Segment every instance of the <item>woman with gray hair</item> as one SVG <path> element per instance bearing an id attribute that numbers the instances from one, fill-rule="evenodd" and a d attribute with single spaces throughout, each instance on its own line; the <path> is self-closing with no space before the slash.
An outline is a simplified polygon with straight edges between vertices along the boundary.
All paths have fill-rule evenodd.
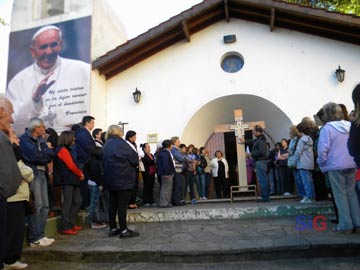
<path id="1" fill-rule="evenodd" d="M 341 107 L 335 103 L 331 102 L 323 105 L 324 119 L 325 124 L 320 132 L 318 147 L 318 155 L 317 162 L 322 172 L 325 173 L 330 182 L 335 200 L 339 213 L 339 222 L 333 231 L 349 234 L 355 231 L 360 233 L 360 208 L 355 191 L 355 183 L 356 165 L 352 158 L 347 150 L 346 145 L 349 137 L 350 123 L 344 119 Z"/>
<path id="2" fill-rule="evenodd" d="M 124 133 L 119 125 L 111 125 L 108 129 L 106 142 L 102 149 L 102 161 L 104 173 L 104 186 L 109 192 L 109 225 L 110 229 L 109 233 L 109 237 L 119 236 L 120 238 L 135 237 L 140 234 L 127 228 L 126 220 L 127 214 L 127 207 L 135 181 L 136 175 L 136 169 L 139 164 L 139 159 L 138 155 L 122 137 Z M 116 214 L 118 217 L 120 227 L 119 229 L 116 223 Z"/>

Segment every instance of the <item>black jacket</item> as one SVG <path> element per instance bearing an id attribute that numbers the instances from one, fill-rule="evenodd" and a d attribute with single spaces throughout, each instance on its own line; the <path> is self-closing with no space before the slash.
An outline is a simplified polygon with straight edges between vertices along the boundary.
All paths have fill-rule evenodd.
<path id="1" fill-rule="evenodd" d="M 256 161 L 261 160 L 266 160 L 266 138 L 264 134 L 261 134 L 260 136 L 255 139 L 251 140 L 247 140 L 246 143 L 251 144 L 253 145 L 251 154 L 252 158 Z"/>
<path id="2" fill-rule="evenodd" d="M 149 155 L 145 153 L 143 158 L 142 159 L 143 165 L 144 163 L 145 171 L 141 173 L 143 173 L 143 175 L 147 175 L 149 174 L 149 170 L 150 166 L 155 166 L 155 160 L 154 156 L 150 153 L 150 154 L 153 158 L 152 159 L 148 156 Z"/>
<path id="3" fill-rule="evenodd" d="M 136 169 L 139 164 L 139 159 L 138 155 L 130 145 L 123 139 L 119 137 L 115 136 L 110 136 L 107 140 L 102 149 L 102 163 L 104 171 L 104 187 L 108 190 L 112 191 L 125 190 L 129 190 L 133 189 L 136 178 Z"/>
<path id="4" fill-rule="evenodd" d="M 166 149 L 162 149 L 157 156 L 157 171 L 159 176 L 166 176 L 175 174 L 175 169 L 173 160 L 170 153 L 171 152 Z"/>
<path id="5" fill-rule="evenodd" d="M 59 186 L 68 185 L 79 186 L 80 184 L 80 179 L 78 175 L 77 175 L 68 168 L 64 162 L 60 159 L 58 155 L 59 151 L 63 148 L 65 148 L 64 146 L 60 146 L 56 149 L 55 153 L 56 153 L 54 160 L 54 165 L 53 174 L 54 178 L 53 183 L 54 186 Z M 73 153 L 74 150 L 70 147 L 71 148 L 66 148 L 70 154 L 72 160 L 78 168 L 76 159 Z M 77 170 L 79 170 L 80 171 L 81 170 L 77 168 Z"/>
<path id="6" fill-rule="evenodd" d="M 87 163 L 86 162 L 90 157 L 90 153 L 91 149 L 95 147 L 95 142 L 89 131 L 84 127 L 82 127 L 75 133 L 76 139 L 76 143 L 77 158 L 79 163 L 83 164 Z"/>
<path id="7" fill-rule="evenodd" d="M 104 181 L 103 180 L 104 176 L 103 173 L 103 169 L 101 159 L 101 157 L 92 156 L 89 160 L 85 163 L 84 170 L 89 178 L 89 180 L 96 182 L 97 186 L 102 186 Z"/>
<path id="8" fill-rule="evenodd" d="M 350 155 L 354 157 L 354 160 L 357 165 L 358 168 L 360 168 L 360 126 L 358 126 L 353 123 L 352 124 L 350 130 L 348 142 L 348 150 Z"/>

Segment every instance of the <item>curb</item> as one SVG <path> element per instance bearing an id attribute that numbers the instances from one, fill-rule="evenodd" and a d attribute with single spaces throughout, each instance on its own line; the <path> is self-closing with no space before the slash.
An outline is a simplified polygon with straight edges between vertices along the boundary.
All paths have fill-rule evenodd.
<path id="1" fill-rule="evenodd" d="M 124 251 L 126 252 L 110 251 L 77 252 L 69 251 L 47 251 L 46 249 L 28 250 L 24 251 L 23 255 L 26 261 L 30 263 L 34 263 L 44 261 L 55 261 L 85 263 L 178 263 L 209 263 L 232 262 L 283 259 L 331 257 L 353 257 L 360 256 L 360 244 L 346 243 L 347 244 L 325 245 L 327 244 L 311 245 L 286 245 L 267 248 L 262 247 L 256 248 L 250 248 L 230 250 L 212 251 L 193 251 L 189 252 L 183 251 L 170 252 L 158 251 L 148 252 L 150 251 Z"/>

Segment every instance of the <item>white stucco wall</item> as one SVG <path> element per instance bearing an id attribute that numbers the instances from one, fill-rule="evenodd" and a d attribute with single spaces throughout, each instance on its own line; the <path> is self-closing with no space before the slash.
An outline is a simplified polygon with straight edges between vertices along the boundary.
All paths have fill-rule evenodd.
<path id="1" fill-rule="evenodd" d="M 41 0 L 15 0 L 14 3 L 11 24 L 11 32 L 16 31 L 38 27 L 44 25 L 57 23 L 59 22 L 71 20 L 91 15 L 93 10 L 92 0 L 65 0 L 65 12 L 66 13 L 41 19 L 35 19 L 36 12 L 35 10 L 40 6 Z"/>
<path id="2" fill-rule="evenodd" d="M 117 46 L 127 41 L 127 36 L 125 27 L 121 20 L 117 16 L 114 11 L 109 5 L 107 1 L 93 0 L 93 4 L 92 25 L 92 33 L 91 59 L 92 61 L 101 56 L 112 50 Z"/>
<path id="3" fill-rule="evenodd" d="M 127 36 L 125 26 L 110 7 L 106 1 L 93 0 L 94 11 L 92 15 L 91 48 L 91 59 L 92 61 L 123 43 L 127 41 Z M 95 122 L 97 128 L 101 128 L 105 131 L 107 129 L 106 120 L 106 99 L 107 93 L 105 77 L 98 74 L 100 73 L 96 70 L 91 72 L 90 97 L 90 114 L 96 117 Z"/>
<path id="4" fill-rule="evenodd" d="M 107 83 L 107 96 L 106 115 L 107 125 L 121 121 L 130 123 L 126 128 L 135 130 L 138 134 L 138 142 L 144 142 L 148 133 L 158 133 L 160 139 L 182 134 L 184 128 L 193 115 L 205 104 L 219 97 L 236 94 L 246 94 L 259 96 L 278 106 L 294 123 L 298 123 L 304 116 L 313 116 L 324 103 L 331 101 L 344 104 L 352 109 L 351 92 L 356 83 L 360 81 L 360 47 L 349 44 L 284 29 L 276 28 L 274 32 L 269 32 L 269 26 L 235 19 L 231 19 L 230 23 L 220 22 L 209 27 L 202 31 L 191 36 L 191 42 L 180 42 L 110 79 Z M 225 73 L 220 66 L 221 57 L 228 51 L 236 51 L 242 54 L 245 60 L 245 65 L 241 71 L 233 74 Z M 347 72 L 344 83 L 337 83 L 334 72 L 339 64 Z M 236 34 L 238 42 L 230 44 L 223 44 L 223 35 Z M 136 86 L 142 93 L 142 100 L 138 105 L 133 101 L 132 94 Z M 206 142 L 193 139 L 196 146 Z M 255 111 L 263 108 L 254 108 Z"/>

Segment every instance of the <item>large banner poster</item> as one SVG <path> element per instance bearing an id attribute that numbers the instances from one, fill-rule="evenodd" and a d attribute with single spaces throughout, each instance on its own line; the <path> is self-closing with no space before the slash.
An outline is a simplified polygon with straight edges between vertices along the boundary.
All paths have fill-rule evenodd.
<path id="1" fill-rule="evenodd" d="M 30 119 L 37 116 L 44 120 L 46 127 L 54 128 L 58 132 L 68 129 L 74 124 L 81 122 L 83 116 L 89 115 L 90 62 L 91 36 L 91 16 L 45 26 L 10 33 L 9 56 L 7 86 L 7 94 L 14 105 L 14 118 L 15 122 L 13 126 L 17 134 L 22 134 L 28 125 Z"/>

